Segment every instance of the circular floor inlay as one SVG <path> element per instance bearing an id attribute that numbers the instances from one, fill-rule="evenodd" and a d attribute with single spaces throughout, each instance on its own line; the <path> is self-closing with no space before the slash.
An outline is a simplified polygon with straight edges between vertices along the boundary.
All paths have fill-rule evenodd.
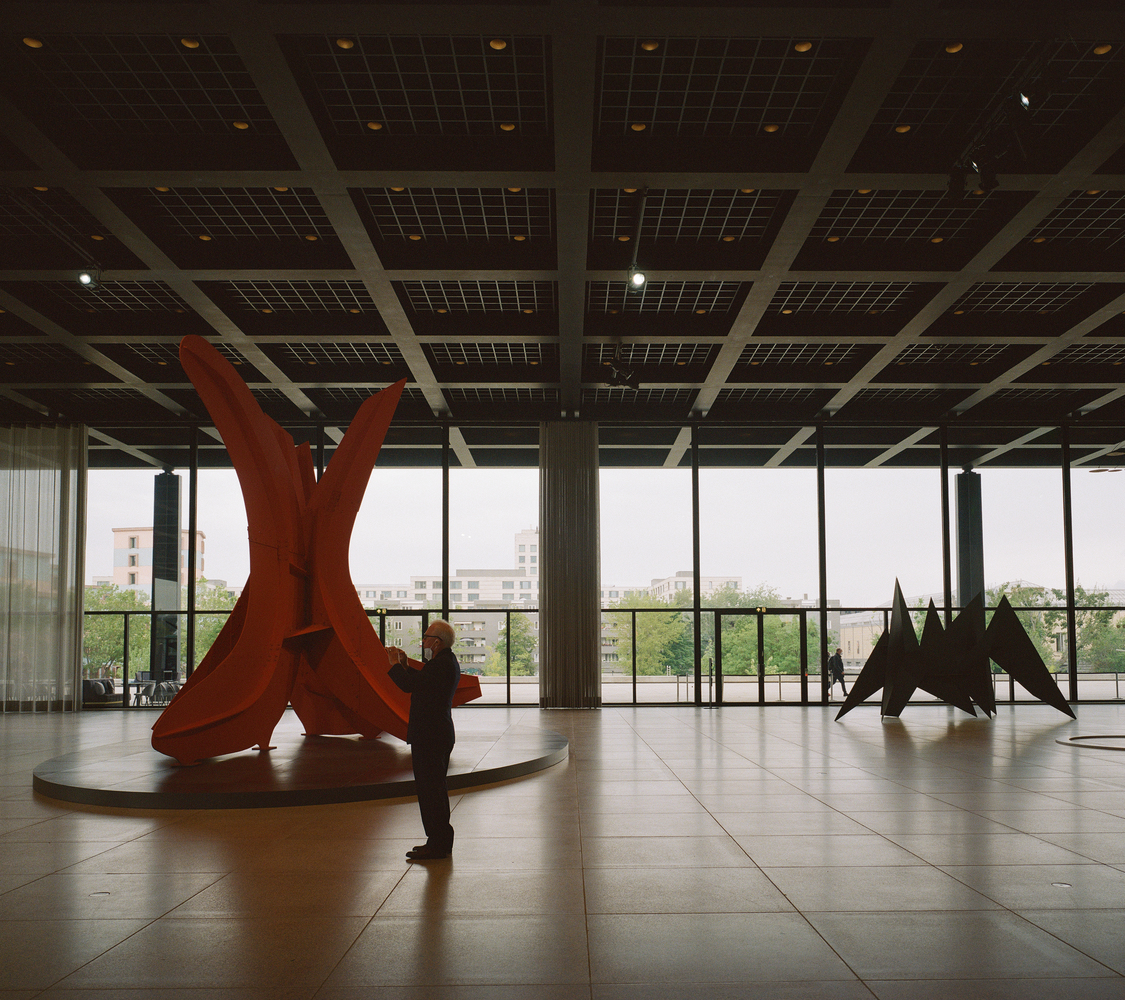
<path id="1" fill-rule="evenodd" d="M 34 791 L 53 798 L 94 805 L 152 809 L 244 808 L 315 804 L 410 796 L 415 793 L 409 746 L 386 734 L 370 741 L 354 736 L 305 736 L 295 714 L 288 710 L 274 732 L 270 752 L 248 750 L 185 767 L 152 749 L 147 740 L 136 740 L 71 753 L 45 761 L 34 769 Z M 456 718 L 457 742 L 450 760 L 448 788 L 463 789 L 532 773 L 564 760 L 568 754 L 568 741 L 561 734 L 531 726 L 500 724 L 483 714 L 461 713 Z"/>
<path id="2" fill-rule="evenodd" d="M 1069 745 L 1081 748 L 1087 748 L 1118 751 L 1125 751 L 1125 735 L 1111 734 L 1107 735 L 1075 736 L 1066 740 L 1056 740 L 1055 742 L 1061 745 Z M 1114 745 L 1109 744 L 1082 742 L 1091 740 L 1108 741 L 1116 741 Z"/>

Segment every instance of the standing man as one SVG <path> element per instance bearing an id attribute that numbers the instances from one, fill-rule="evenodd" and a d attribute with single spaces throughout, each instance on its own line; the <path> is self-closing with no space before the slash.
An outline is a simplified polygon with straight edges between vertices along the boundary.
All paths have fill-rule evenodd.
<path id="1" fill-rule="evenodd" d="M 459 663 L 451 648 L 456 637 L 453 627 L 443 619 L 430 622 L 422 641 L 422 661 L 410 660 L 400 648 L 391 647 L 386 651 L 394 661 L 388 673 L 396 685 L 411 695 L 408 722 L 407 741 L 411 746 L 413 770 L 419 807 L 427 841 L 406 853 L 409 861 L 425 861 L 446 858 L 452 854 L 454 831 L 449 821 L 450 812 L 446 779 L 450 754 L 455 742 L 455 732 L 451 711 L 460 676 Z"/>
<path id="2" fill-rule="evenodd" d="M 828 662 L 829 678 L 829 701 L 832 697 L 832 689 L 836 682 L 839 681 L 845 700 L 847 696 L 847 692 L 844 683 L 844 668 L 841 648 L 837 647 L 835 653 L 830 657 Z"/>

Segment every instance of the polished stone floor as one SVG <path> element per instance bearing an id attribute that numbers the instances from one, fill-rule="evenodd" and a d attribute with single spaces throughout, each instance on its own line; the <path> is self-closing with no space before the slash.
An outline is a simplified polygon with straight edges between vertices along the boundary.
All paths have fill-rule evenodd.
<path id="1" fill-rule="evenodd" d="M 1125 753 L 1058 744 L 1075 735 L 1125 734 L 1125 706 L 1081 706 L 1076 723 L 1041 705 L 1004 706 L 991 722 L 936 705 L 911 705 L 900 720 L 879 721 L 877 708 L 859 709 L 835 724 L 833 707 L 613 708 L 594 713 L 485 708 L 499 723 L 552 728 L 570 739 L 571 758 L 543 772 L 455 796 L 457 841 L 453 860 L 412 868 L 402 854 L 422 838 L 414 800 L 244 810 L 139 812 L 69 806 L 32 795 L 31 770 L 44 758 L 143 737 L 153 719 L 146 713 L 0 717 L 0 999 L 321 1000 L 643 1000 L 647 998 L 790 1000 L 1121 1000 L 1125 995 Z"/>

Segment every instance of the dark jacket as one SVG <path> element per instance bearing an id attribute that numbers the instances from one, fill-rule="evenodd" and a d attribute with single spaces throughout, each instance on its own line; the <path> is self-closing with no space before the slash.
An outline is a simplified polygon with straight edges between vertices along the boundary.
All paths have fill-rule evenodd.
<path id="1" fill-rule="evenodd" d="M 455 742 L 455 731 L 452 716 L 452 703 L 460 678 L 459 662 L 452 650 L 447 648 L 438 653 L 429 661 L 412 661 L 412 664 L 421 662 L 421 669 L 409 668 L 397 663 L 391 666 L 389 676 L 398 687 L 411 694 L 407 735 L 407 743 L 421 742 L 437 747 L 452 747 Z"/>
<path id="2" fill-rule="evenodd" d="M 833 679 L 838 679 L 844 676 L 844 667 L 842 658 L 839 653 L 835 653 L 828 659 L 828 667 L 830 675 Z"/>

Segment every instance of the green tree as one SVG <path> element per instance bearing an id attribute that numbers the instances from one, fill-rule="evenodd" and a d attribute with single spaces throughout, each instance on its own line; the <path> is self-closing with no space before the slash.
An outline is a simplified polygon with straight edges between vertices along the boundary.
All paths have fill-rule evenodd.
<path id="1" fill-rule="evenodd" d="M 199 612 L 218 611 L 230 611 L 237 601 L 233 593 L 225 589 L 209 586 L 207 580 L 201 577 L 197 583 L 195 604 L 197 613 L 195 621 L 195 665 L 200 664 L 229 618 L 229 614 L 207 614 Z M 186 665 L 187 648 L 186 641 L 181 643 L 180 655 L 182 667 Z M 187 595 L 185 587 L 181 592 L 181 607 L 187 608 Z"/>
<path id="2" fill-rule="evenodd" d="M 121 679 L 125 656 L 124 631 L 124 614 L 89 614 L 83 616 L 82 656 L 83 676 L 88 678 L 109 677 Z M 104 584 L 85 588 L 85 611 L 98 612 L 141 612 L 149 610 L 148 598 L 141 592 Z M 131 675 L 149 668 L 151 618 L 144 614 L 133 614 L 129 621 L 129 666 Z"/>
<path id="3" fill-rule="evenodd" d="M 503 675 L 506 670 L 509 644 L 511 649 L 511 672 L 513 676 L 534 676 L 537 672 L 537 665 L 535 659 L 537 641 L 532 620 L 528 614 L 516 612 L 509 615 L 508 624 L 499 630 L 496 647 L 486 664 L 485 673 L 492 675 Z"/>
<path id="4" fill-rule="evenodd" d="M 625 608 L 648 608 L 657 609 L 636 614 L 636 659 L 638 675 L 651 675 L 666 674 L 670 666 L 676 674 L 688 673 L 694 651 L 687 653 L 688 658 L 685 664 L 685 652 L 692 646 L 690 617 L 661 599 L 646 595 L 635 595 L 627 600 L 612 605 L 613 610 L 607 612 L 605 635 L 617 639 L 617 648 L 620 662 L 624 671 L 632 673 L 633 641 L 631 615 Z"/>

